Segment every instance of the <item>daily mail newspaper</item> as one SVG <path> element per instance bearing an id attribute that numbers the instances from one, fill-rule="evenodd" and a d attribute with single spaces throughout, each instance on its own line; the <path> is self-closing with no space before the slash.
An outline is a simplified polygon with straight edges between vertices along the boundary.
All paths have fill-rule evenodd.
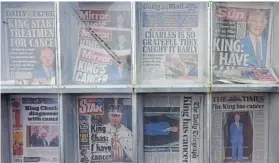
<path id="1" fill-rule="evenodd" d="M 141 77 L 143 83 L 156 83 L 156 81 L 163 81 L 168 82 L 179 81 L 183 82 L 190 81 L 196 81 L 201 80 L 202 75 L 202 61 L 201 57 L 204 55 L 203 50 L 204 49 L 203 44 L 204 40 L 203 38 L 205 31 L 203 23 L 204 13 L 203 3 L 164 3 L 166 2 L 158 3 L 148 3 L 139 3 L 139 33 L 140 39 L 139 46 L 140 44 L 139 52 L 142 56 L 141 65 Z"/>
<path id="2" fill-rule="evenodd" d="M 211 157 L 212 162 L 217 163 L 246 162 L 255 163 L 268 163 L 268 108 L 269 110 L 268 94 L 241 94 L 225 94 L 213 95 L 212 100 L 212 116 L 211 149 Z"/>
<path id="3" fill-rule="evenodd" d="M 16 95 L 11 97 L 10 101 L 11 121 L 11 127 L 12 143 L 11 141 L 12 149 L 12 159 L 14 163 L 26 163 L 24 162 L 33 163 L 60 163 L 60 145 L 59 141 L 60 137 L 60 129 L 59 110 L 57 104 L 57 97 L 53 96 L 44 96 L 32 95 L 24 96 Z"/>
<path id="4" fill-rule="evenodd" d="M 2 53 L 1 61 L 2 75 L 1 74 L 2 79 L 1 84 L 4 85 L 55 85 L 56 70 L 56 66 L 55 62 L 56 58 L 56 13 L 54 9 L 54 3 L 40 4 L 29 6 L 25 3 L 4 3 L 2 6 L 2 34 L 3 46 L 1 51 Z M 42 8 L 45 4 L 47 7 Z"/>
<path id="5" fill-rule="evenodd" d="M 277 83 L 278 79 L 270 66 L 270 38 L 272 21 L 272 8 L 267 6 L 250 3 L 247 6 L 247 3 L 217 3 L 216 8 L 213 13 L 213 38 L 212 42 L 213 56 L 213 80 L 216 82 L 235 82 L 234 80 L 240 81 L 246 83 L 268 83 Z M 266 76 L 266 71 L 269 71 L 270 76 L 270 80 L 264 79 L 264 80 L 260 77 L 256 77 L 252 80 L 247 78 L 247 74 L 251 73 L 255 76 L 254 70 L 258 76 Z M 259 69 L 266 69 L 263 71 L 257 70 Z M 241 71 L 237 69 L 241 67 Z M 247 72 L 242 73 L 243 71 Z"/>
<path id="6" fill-rule="evenodd" d="M 102 98 L 86 96 L 87 97 L 78 97 L 77 101 L 78 103 L 78 118 L 79 140 L 79 163 L 92 163 L 99 162 L 103 163 L 114 162 L 120 163 L 125 162 L 133 162 L 132 135 L 132 115 L 131 98 Z"/>
<path id="7" fill-rule="evenodd" d="M 80 6 L 78 12 L 80 19 L 78 19 L 78 34 L 80 47 L 78 53 L 78 57 L 80 54 L 80 50 L 85 46 L 94 50 L 101 51 L 105 51 L 98 54 L 110 61 L 110 69 L 106 73 L 108 79 L 98 80 L 89 80 L 73 77 L 73 81 L 78 84 L 106 84 L 125 83 L 129 83 L 131 79 L 131 50 L 132 46 L 131 41 L 131 16 L 130 3 L 120 3 L 124 5 L 120 9 L 118 3 L 115 3 L 116 6 L 112 5 L 111 3 L 97 2 L 90 3 L 86 2 L 85 3 L 79 2 Z M 102 46 L 95 39 L 88 30 L 88 28 L 94 31 L 103 42 L 117 55 L 121 62 L 120 64 L 106 52 Z M 73 74 L 77 74 L 77 69 L 75 69 Z M 96 61 L 101 64 L 102 64 L 102 61 Z M 78 67 L 78 62 L 77 60 L 76 67 Z M 88 73 L 89 70 L 83 72 Z M 78 61 L 81 58 L 77 57 Z"/>
<path id="8" fill-rule="evenodd" d="M 203 117 L 202 119 L 203 111 L 203 97 L 200 95 L 173 95 L 175 96 L 167 95 L 149 95 L 145 97 L 144 106 L 144 141 L 145 163 L 203 163 Z"/>

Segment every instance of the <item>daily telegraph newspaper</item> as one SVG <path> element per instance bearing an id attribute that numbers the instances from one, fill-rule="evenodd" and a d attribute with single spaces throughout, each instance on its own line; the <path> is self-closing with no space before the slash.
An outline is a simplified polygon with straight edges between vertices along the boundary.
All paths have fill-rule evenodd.
<path id="1" fill-rule="evenodd" d="M 236 71 L 243 71 L 241 70 L 234 70 L 239 68 L 252 69 L 261 69 L 268 68 L 273 79 L 275 79 L 278 83 L 277 77 L 270 66 L 270 39 L 272 20 L 272 8 L 262 4 L 244 3 L 217 3 L 213 16 L 214 21 L 213 24 L 213 42 L 212 46 L 213 52 L 213 75 L 214 81 L 221 82 L 225 80 L 232 82 L 235 82 L 232 80 L 239 80 L 237 76 L 240 74 Z M 253 83 L 266 83 L 266 80 L 262 80 L 261 78 L 257 78 Z M 246 79 L 245 75 L 242 75 L 240 80 L 244 80 L 248 84 L 250 79 Z M 263 72 L 256 70 L 258 74 L 262 73 L 263 77 L 266 70 L 262 71 Z M 221 72 L 223 75 L 219 76 Z M 226 73 L 223 73 L 224 69 Z"/>
<path id="2" fill-rule="evenodd" d="M 203 68 L 201 63 L 202 61 L 200 57 L 204 55 L 203 51 L 204 47 L 203 45 L 205 33 L 204 26 L 204 12 L 203 3 L 181 3 L 140 3 L 139 16 L 139 27 L 140 45 L 139 52 L 142 56 L 141 67 L 141 76 L 143 83 L 153 83 L 157 81 L 163 81 L 168 82 L 179 81 L 183 82 L 188 81 L 194 81 L 201 80 L 202 72 Z"/>
<path id="3" fill-rule="evenodd" d="M 132 113 L 131 98 L 126 97 L 112 98 L 108 97 L 106 98 L 102 98 L 87 96 L 85 97 L 78 97 L 77 101 L 78 103 L 78 117 L 79 139 L 79 163 L 89 163 L 102 162 L 100 163 L 115 162 L 119 163 L 126 162 L 133 162 L 132 135 Z"/>
<path id="4" fill-rule="evenodd" d="M 2 78 L 1 85 L 55 85 L 56 69 L 55 63 L 56 57 L 56 13 L 54 9 L 54 3 L 47 3 L 32 5 L 30 6 L 26 3 L 3 3 L 2 8 L 2 38 L 4 43 L 2 49 L 1 65 L 2 71 Z"/>
<path id="5" fill-rule="evenodd" d="M 144 141 L 145 163 L 203 163 L 203 117 L 203 95 L 149 95 L 145 97 L 144 106 Z"/>
<path id="6" fill-rule="evenodd" d="M 12 143 L 11 141 L 12 149 L 12 162 L 17 163 L 60 163 L 60 145 L 59 141 L 60 137 L 60 129 L 59 110 L 57 104 L 57 97 L 53 96 L 44 96 L 32 95 L 24 96 L 16 95 L 11 97 L 10 101 L 11 119 L 11 127 Z"/>
<path id="7" fill-rule="evenodd" d="M 212 121 L 211 146 L 212 152 L 211 154 L 212 162 L 217 163 L 230 163 L 236 161 L 242 162 L 257 163 L 268 163 L 268 99 L 268 94 L 218 94 L 212 96 Z"/>
<path id="8" fill-rule="evenodd" d="M 85 3 L 79 2 L 80 6 L 78 12 L 79 19 L 78 17 L 78 35 L 80 47 L 78 53 L 79 57 L 81 48 L 85 46 L 93 50 L 102 51 L 104 52 L 98 54 L 110 62 L 110 69 L 106 73 L 107 79 L 99 80 L 93 80 L 88 79 L 93 77 L 86 77 L 88 80 L 84 79 L 84 77 L 73 78 L 73 81 L 78 84 L 116 84 L 121 83 L 125 84 L 129 83 L 131 79 L 130 75 L 131 71 L 131 50 L 132 46 L 131 41 L 131 14 L 130 3 L 117 3 L 113 4 L 104 2 Z M 108 52 L 104 50 L 104 47 L 99 43 L 96 40 L 88 30 L 88 28 L 94 31 L 98 36 L 118 57 L 121 62 L 122 63 L 118 63 L 114 58 L 110 56 Z M 101 68 L 88 68 L 82 72 L 90 74 L 91 69 L 97 70 Z M 91 65 L 95 63 L 103 64 L 104 63 L 101 59 L 92 61 Z M 78 73 L 78 69 L 75 69 L 74 74 Z M 76 67 L 80 66 L 79 65 L 78 61 L 76 63 Z M 77 60 L 81 60 L 78 56 Z M 124 4 L 121 6 L 119 5 Z"/>

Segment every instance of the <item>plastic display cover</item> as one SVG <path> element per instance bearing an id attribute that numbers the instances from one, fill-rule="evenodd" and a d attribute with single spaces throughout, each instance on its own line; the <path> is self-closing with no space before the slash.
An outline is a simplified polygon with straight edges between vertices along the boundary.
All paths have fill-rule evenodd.
<path id="1" fill-rule="evenodd" d="M 169 83 L 179 83 L 181 84 L 187 82 L 193 83 L 197 82 L 202 83 L 202 81 L 205 77 L 204 71 L 204 67 L 206 67 L 206 40 L 207 42 L 206 27 L 207 21 L 206 16 L 207 10 L 204 9 L 207 4 L 199 2 L 195 3 L 191 2 L 179 2 L 175 3 L 171 2 L 142 2 L 137 6 L 138 20 L 138 36 L 138 51 L 137 55 L 140 55 L 138 64 L 140 64 L 141 78 L 140 80 L 141 84 L 152 84 L 160 82 Z"/>
<path id="2" fill-rule="evenodd" d="M 12 95 L 9 100 L 10 120 L 10 125 L 11 147 L 12 162 L 17 163 L 29 162 L 44 163 L 48 162 L 55 163 L 61 163 L 60 156 L 60 140 L 61 136 L 60 131 L 60 120 L 59 115 L 58 100 L 57 95 Z"/>
<path id="3" fill-rule="evenodd" d="M 67 75 L 62 78 L 66 84 L 74 84 L 89 85 L 106 84 L 110 85 L 115 84 L 129 84 L 131 81 L 131 64 L 132 44 L 132 40 L 131 36 L 132 32 L 131 25 L 131 3 L 129 2 L 80 2 L 76 3 L 61 3 L 60 15 L 61 35 L 61 51 L 64 61 L 62 64 L 63 71 L 67 71 Z"/>
<path id="4" fill-rule="evenodd" d="M 212 162 L 217 163 L 224 163 L 236 161 L 242 162 L 261 163 L 268 163 L 268 126 L 269 98 L 268 94 L 226 94 L 222 93 L 224 94 L 213 95 L 212 100 L 212 126 L 211 141 L 212 153 L 211 158 Z"/>
<path id="5" fill-rule="evenodd" d="M 237 84 L 235 83 L 250 84 L 277 84 L 279 81 L 271 66 L 270 53 L 272 19 L 273 19 L 272 6 L 268 3 L 216 3 L 215 10 L 213 10 L 212 31 L 213 35 L 212 42 L 213 59 L 212 57 L 213 69 L 213 82 L 218 84 L 222 83 Z"/>
<path id="6" fill-rule="evenodd" d="M 36 3 L 20 2 L 12 3 L 14 2 L 6 2 L 1 4 L 2 21 L 1 26 L 2 27 L 1 34 L 2 43 L 1 54 L 1 85 L 55 85 L 56 83 L 56 34 L 56 18 L 55 3 L 51 2 Z"/>
<path id="7" fill-rule="evenodd" d="M 146 95 L 144 99 L 144 137 L 144 145 L 145 163 L 180 163 L 184 162 L 199 163 L 203 162 L 203 117 L 203 95 L 186 95 Z"/>
<path id="8" fill-rule="evenodd" d="M 78 120 L 77 124 L 78 128 L 78 154 L 80 163 L 107 162 L 133 162 L 133 152 L 132 119 L 132 105 L 130 96 L 122 96 L 112 97 L 106 96 L 102 97 L 98 96 L 79 96 L 77 99 L 77 112 Z"/>

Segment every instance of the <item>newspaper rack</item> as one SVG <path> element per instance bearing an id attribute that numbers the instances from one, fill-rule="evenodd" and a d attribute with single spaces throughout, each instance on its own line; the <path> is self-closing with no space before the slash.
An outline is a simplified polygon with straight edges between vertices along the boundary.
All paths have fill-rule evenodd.
<path id="1" fill-rule="evenodd" d="M 218 163 L 228 162 L 232 159 L 228 138 L 223 138 L 227 133 L 227 128 L 232 119 L 228 118 L 236 113 L 240 113 L 241 118 L 245 117 L 249 120 L 253 120 L 254 138 L 252 144 L 256 147 L 251 150 L 257 152 L 248 157 L 247 149 L 251 149 L 251 145 L 245 145 L 243 158 L 253 163 L 259 163 L 255 161 L 260 156 L 260 163 L 278 163 L 278 153 L 279 142 L 277 138 L 279 128 L 278 124 L 279 84 L 215 84 L 212 77 L 213 73 L 212 65 L 208 63 L 213 62 L 213 57 L 211 45 L 212 38 L 207 37 L 204 46 L 209 51 L 203 53 L 207 55 L 202 57 L 203 63 L 202 82 L 164 82 L 158 79 L 156 82 L 146 83 L 142 82 L 142 58 L 137 51 L 141 51 L 141 44 L 138 44 L 139 40 L 139 23 L 140 19 L 137 20 L 142 2 L 130 2 L 132 17 L 131 25 L 134 29 L 130 30 L 131 34 L 132 49 L 131 70 L 131 82 L 123 84 L 75 84 L 70 82 L 73 70 L 64 65 L 77 61 L 75 59 L 67 58 L 67 54 L 72 57 L 77 54 L 74 51 L 77 41 L 76 37 L 65 37 L 75 32 L 67 26 L 75 27 L 77 17 L 73 15 L 70 2 L 55 2 L 54 4 L 60 26 L 56 36 L 59 37 L 57 57 L 57 71 L 56 75 L 57 81 L 55 85 L 47 86 L 35 85 L 31 86 L 23 85 L 18 86 L 10 85 L 1 85 L 1 107 L 0 118 L 2 126 L 0 130 L 2 134 L 0 144 L 1 148 L 0 153 L 1 163 L 9 163 L 13 162 L 13 146 L 9 143 L 13 141 L 11 135 L 12 127 L 6 127 L 12 124 L 12 113 L 10 113 L 11 97 L 27 97 L 34 98 L 50 96 L 57 98 L 57 105 L 59 112 L 60 140 L 61 144 L 58 153 L 60 162 L 75 163 L 80 162 L 80 152 L 78 146 L 79 132 L 77 112 L 78 110 L 78 98 L 83 97 L 110 99 L 128 98 L 131 99 L 131 113 L 128 127 L 133 135 L 132 142 L 132 162 L 139 163 L 147 162 L 153 159 L 161 163 L 175 156 L 174 162 L 179 162 L 177 159 L 181 160 L 180 162 L 205 163 L 214 160 Z M 144 145 L 146 142 L 146 137 L 144 136 L 145 126 L 144 118 L 146 114 L 146 110 L 152 110 L 147 115 L 160 117 L 162 108 L 168 109 L 172 111 L 176 107 L 183 111 L 188 109 L 186 97 L 201 98 L 199 114 L 188 114 L 194 116 L 200 115 L 199 122 L 200 133 L 198 141 L 200 149 L 199 155 L 196 159 L 191 153 L 189 160 L 183 158 L 178 155 L 172 155 L 178 148 L 183 149 L 177 144 L 183 144 L 180 137 L 180 143 L 174 142 L 167 143 L 163 145 Z M 274 30 L 279 28 L 279 4 L 274 1 L 271 17 L 273 21 L 270 30 L 275 33 L 271 35 L 270 64 L 275 74 L 278 75 L 279 69 L 277 53 L 279 50 L 278 30 Z M 246 103 L 242 102 L 243 105 L 264 105 L 264 109 L 234 109 L 228 110 L 220 105 L 228 104 L 232 107 L 237 104 L 237 97 L 249 96 L 251 101 Z M 156 158 L 157 156 L 151 155 L 144 152 L 146 146 L 150 151 L 166 148 L 171 152 L 164 155 L 163 160 Z M 209 9 L 205 2 L 204 14 L 213 16 L 214 8 Z M 164 120 L 172 122 L 177 113 L 170 113 Z M 209 24 L 204 32 L 211 36 L 210 31 L 211 28 Z M 236 101 L 224 102 L 224 98 L 235 98 Z M 256 102 L 251 102 L 258 98 L 264 98 L 264 103 L 260 100 Z M 187 144 L 190 149 L 194 151 L 193 144 Z M 262 139 L 264 139 L 263 148 L 260 148 Z M 212 108 L 217 104 L 221 109 Z M 68 46 L 69 42 L 73 42 L 73 46 Z M 218 127 L 226 128 L 217 131 Z M 185 121 L 192 118 L 184 117 Z M 219 102 L 214 101 L 219 96 Z M 37 107 L 37 104 L 31 104 L 31 106 Z M 1 10 L 5 3 L 1 3 Z M 186 153 L 181 150 L 181 155 Z M 183 113 L 179 111 L 179 117 Z M 257 136 L 255 132 L 261 132 Z M 193 140 L 194 136 L 188 136 Z M 26 138 L 23 142 L 28 143 Z M 24 107 L 30 104 L 23 104 Z M 47 131 L 52 130 L 46 127 Z M 68 24 L 65 22 L 71 22 L 72 24 Z M 8 50 L 4 46 L 3 50 Z M 148 101 L 152 101 L 149 106 Z M 155 109 L 160 107 L 160 111 Z M 262 136 L 262 131 L 266 133 Z M 23 160 L 19 157 L 14 158 Z M 207 20 L 211 23 L 213 20 Z M 146 158 L 152 158 L 147 161 Z M 230 5 L 229 1 L 226 5 Z M 256 125 L 259 121 L 260 125 Z M 180 129 L 183 129 L 180 124 Z M 180 122 L 182 122 L 182 115 Z"/>

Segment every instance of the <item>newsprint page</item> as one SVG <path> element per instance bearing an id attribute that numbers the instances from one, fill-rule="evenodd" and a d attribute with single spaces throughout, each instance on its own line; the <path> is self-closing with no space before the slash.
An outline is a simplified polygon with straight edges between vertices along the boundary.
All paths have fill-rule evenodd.
<path id="1" fill-rule="evenodd" d="M 131 99 L 129 96 L 116 98 L 108 97 L 82 96 L 84 97 L 78 97 L 77 101 L 78 103 L 78 113 L 79 145 L 79 163 L 93 163 L 97 162 L 102 163 L 115 162 L 119 163 L 126 162 L 133 162 L 132 147 L 132 112 Z"/>
<path id="2" fill-rule="evenodd" d="M 130 83 L 131 75 L 131 50 L 132 46 L 131 41 L 131 6 L 129 2 L 114 3 L 106 2 L 79 2 L 79 7 L 77 10 L 76 16 L 78 23 L 78 30 L 79 48 L 77 54 L 73 57 L 76 57 L 75 68 L 74 67 L 73 79 L 74 83 L 79 84 L 126 84 Z M 92 36 L 97 35 L 103 43 L 100 43 Z M 105 44 L 112 50 L 108 52 L 103 45 Z M 116 58 L 112 57 L 112 54 L 116 54 Z M 119 60 L 122 63 L 118 63 Z"/>
<path id="3" fill-rule="evenodd" d="M 11 124 L 11 133 L 12 137 L 11 141 L 12 149 L 12 161 L 15 163 L 26 163 L 24 162 L 33 163 L 33 162 L 40 163 L 60 163 L 60 145 L 59 141 L 60 135 L 60 129 L 59 110 L 57 104 L 58 96 L 45 96 L 31 95 L 25 96 L 18 95 L 14 96 L 11 96 L 10 100 Z"/>
<path id="4" fill-rule="evenodd" d="M 189 81 L 191 82 L 201 80 L 203 67 L 201 57 L 205 55 L 203 49 L 204 35 L 206 30 L 203 25 L 204 13 L 203 3 L 139 3 L 138 10 L 139 8 L 139 33 L 140 39 L 139 43 L 140 47 L 138 50 L 141 55 L 141 75 L 143 84 L 155 83 L 159 81 L 185 83 L 185 82 Z"/>
<path id="5" fill-rule="evenodd" d="M 203 107 L 203 95 L 147 95 L 144 99 L 144 141 L 145 163 L 202 163 L 203 155 Z"/>
<path id="6" fill-rule="evenodd" d="M 217 3 L 215 9 L 213 12 L 213 41 L 212 45 L 213 55 L 212 62 L 213 60 L 213 79 L 215 83 L 232 83 L 255 84 L 275 84 L 279 81 L 276 75 L 270 65 L 270 47 L 272 19 L 272 6 L 269 6 L 268 3 L 263 4 L 259 3 L 254 3 L 247 5 L 247 3 Z"/>
<path id="7" fill-rule="evenodd" d="M 45 3 L 41 4 L 35 3 L 28 3 L 24 2 L 10 3 L 7 2 L 2 4 L 2 25 L 1 37 L 3 41 L 1 52 L 2 54 L 1 58 L 2 78 L 1 85 L 54 85 L 56 80 L 56 47 L 56 13 L 54 9 L 54 3 Z"/>
<path id="8" fill-rule="evenodd" d="M 212 138 L 211 142 L 212 152 L 212 162 L 217 163 L 232 163 L 233 161 L 237 161 L 245 163 L 267 163 L 268 159 L 268 107 L 268 94 L 217 94 L 212 96 Z"/>

